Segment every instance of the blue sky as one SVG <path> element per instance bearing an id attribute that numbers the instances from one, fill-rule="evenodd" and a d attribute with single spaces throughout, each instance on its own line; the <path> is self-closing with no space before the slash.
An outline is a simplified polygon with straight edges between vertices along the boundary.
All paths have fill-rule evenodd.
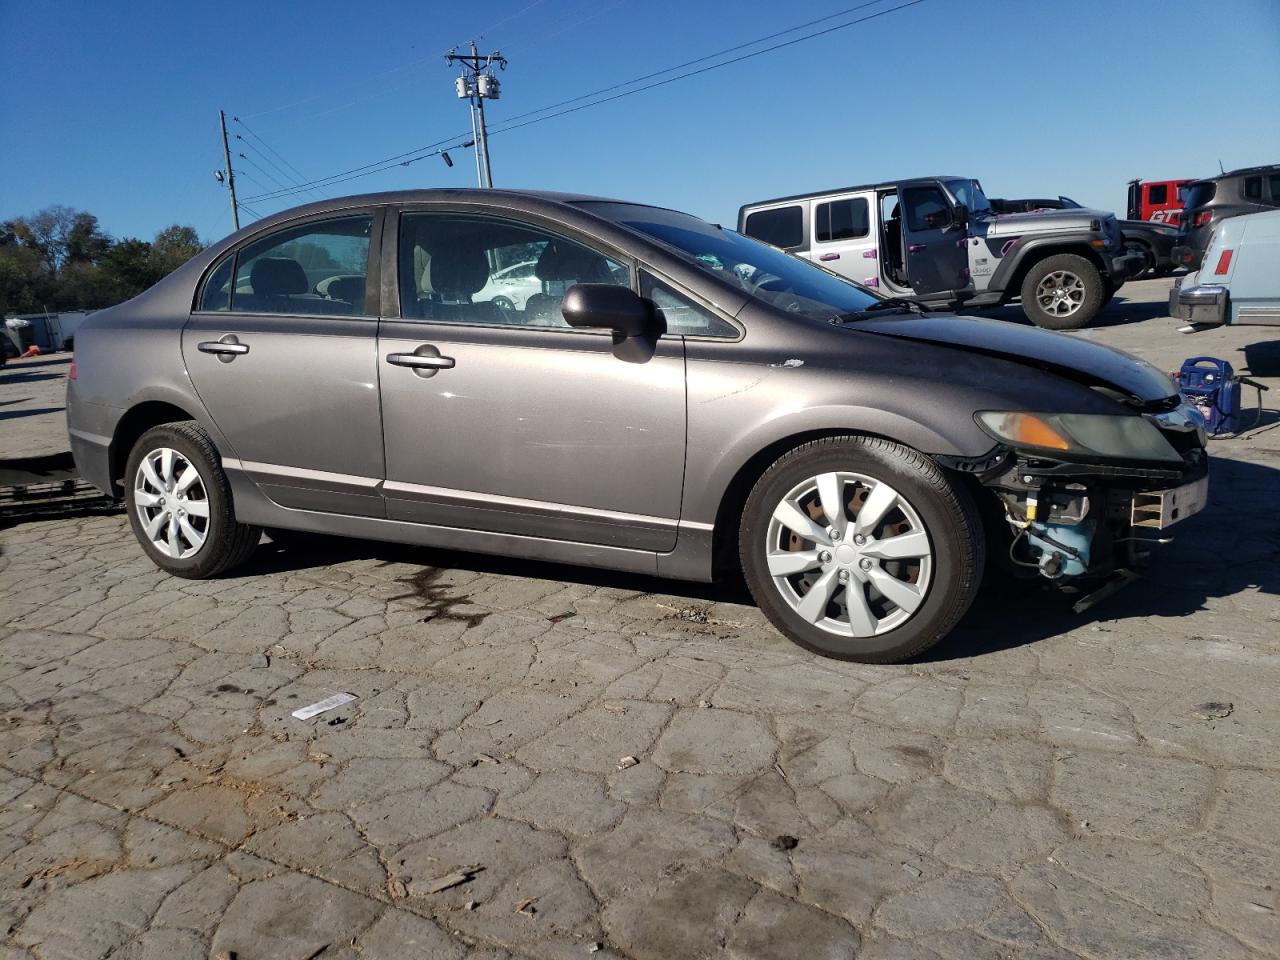
<path id="1" fill-rule="evenodd" d="M 992 196 L 1068 195 L 1091 205 L 1123 210 L 1126 180 L 1210 175 L 1219 168 L 1280 161 L 1280 3 L 1275 0 L 1149 0 L 928 0 L 900 12 L 719 70 L 492 138 L 495 185 L 582 191 L 670 205 L 729 223 L 742 202 L 797 191 L 929 173 L 976 175 Z M 648 73 L 851 7 L 856 0 L 700 2 L 696 0 L 496 0 L 483 4 L 414 0 L 182 3 L 21 3 L 0 1 L 0 45 L 6 80 L 0 111 L 0 220 L 57 202 L 91 210 L 112 235 L 149 237 L 170 222 L 192 224 L 209 241 L 231 232 L 227 198 L 211 172 L 222 165 L 216 111 L 238 116 L 310 179 L 348 169 L 468 130 L 466 104 L 456 99 L 442 52 L 482 33 L 481 46 L 508 55 L 502 100 L 489 106 L 491 128 L 517 114 Z M 438 157 L 326 189 L 325 196 L 402 187 L 474 186 L 474 163 L 465 149 L 450 170 Z M 243 162 L 242 198 L 275 188 L 266 174 Z M 254 204 L 264 214 L 301 201 L 288 197 Z M 252 140 L 244 153 L 282 180 Z M 885 0 L 856 17 L 903 2 Z"/>

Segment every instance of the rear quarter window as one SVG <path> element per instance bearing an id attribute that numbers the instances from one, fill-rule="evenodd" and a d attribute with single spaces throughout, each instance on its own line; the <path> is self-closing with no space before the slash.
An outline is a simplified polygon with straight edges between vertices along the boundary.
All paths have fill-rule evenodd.
<path id="1" fill-rule="evenodd" d="M 756 211 L 747 215 L 744 227 L 746 235 L 784 249 L 798 247 L 803 244 L 803 210 L 800 205 L 789 206 Z"/>

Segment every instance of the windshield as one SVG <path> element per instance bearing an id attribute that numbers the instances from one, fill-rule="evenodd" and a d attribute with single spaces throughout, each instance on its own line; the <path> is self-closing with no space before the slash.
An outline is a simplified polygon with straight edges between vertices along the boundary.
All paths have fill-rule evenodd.
<path id="1" fill-rule="evenodd" d="M 880 299 L 862 287 L 813 264 L 763 243 L 683 213 L 655 208 L 609 202 L 582 203 L 585 208 L 654 238 L 680 251 L 697 267 L 734 285 L 753 297 L 792 313 L 818 320 L 828 320 L 841 315 L 860 312 Z"/>
<path id="2" fill-rule="evenodd" d="M 1216 185 L 1212 182 L 1197 182 L 1185 188 L 1185 208 L 1193 208 L 1205 205 L 1211 202 L 1216 194 Z"/>
<path id="3" fill-rule="evenodd" d="M 964 204 L 971 214 L 990 213 L 992 208 L 979 183 L 975 180 L 952 180 L 947 182 L 947 187 L 960 203 Z"/>

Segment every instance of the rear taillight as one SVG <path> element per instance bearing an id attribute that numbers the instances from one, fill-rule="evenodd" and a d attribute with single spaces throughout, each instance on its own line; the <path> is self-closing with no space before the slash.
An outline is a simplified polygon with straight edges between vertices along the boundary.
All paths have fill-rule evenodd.
<path id="1" fill-rule="evenodd" d="M 73 357 L 73 359 L 68 370 L 67 376 L 68 380 L 73 381 L 77 380 L 77 374 L 76 363 Z"/>
<path id="2" fill-rule="evenodd" d="M 1211 211 L 1200 211 L 1195 216 L 1193 224 L 1196 228 L 1203 226 L 1209 223 L 1212 217 Z"/>
<path id="3" fill-rule="evenodd" d="M 1221 253 L 1214 272 L 1215 275 L 1225 275 L 1229 270 L 1233 251 L 1230 249 L 1225 249 Z"/>

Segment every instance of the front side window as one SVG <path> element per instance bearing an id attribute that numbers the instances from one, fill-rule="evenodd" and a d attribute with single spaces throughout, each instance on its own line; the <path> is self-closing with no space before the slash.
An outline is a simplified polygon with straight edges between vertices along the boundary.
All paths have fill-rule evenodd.
<path id="1" fill-rule="evenodd" d="M 583 207 L 662 243 L 692 265 L 760 301 L 799 316 L 826 321 L 836 316 L 861 311 L 880 299 L 862 287 L 797 256 L 785 253 L 770 245 L 676 211 L 604 201 L 583 202 Z"/>
<path id="2" fill-rule="evenodd" d="M 925 231 L 939 229 L 947 225 L 950 219 L 950 207 L 941 189 L 935 186 L 905 188 L 902 193 L 908 227 L 911 231 Z"/>
<path id="3" fill-rule="evenodd" d="M 803 211 L 801 206 L 795 205 L 785 207 L 756 211 L 746 217 L 744 232 L 748 235 L 771 245 L 785 249 L 803 246 Z"/>
<path id="4" fill-rule="evenodd" d="M 365 215 L 310 223 L 281 230 L 249 244 L 239 250 L 235 258 L 235 278 L 231 293 L 231 311 L 247 313 L 359 316 L 366 315 L 366 286 L 372 217 Z"/>
<path id="5" fill-rule="evenodd" d="M 866 198 L 858 197 L 822 203 L 815 207 L 815 234 L 817 242 L 831 242 L 866 237 L 869 233 L 869 208 Z"/>
<path id="6" fill-rule="evenodd" d="M 1148 203 L 1153 205 L 1166 204 L 1168 197 L 1168 190 L 1167 185 L 1160 184 L 1148 186 Z"/>
<path id="7" fill-rule="evenodd" d="M 406 213 L 400 218 L 399 278 L 403 319 L 440 322 L 568 328 L 560 310 L 565 292 L 576 283 L 603 283 L 631 286 L 630 267 L 589 247 L 528 224 L 496 218 L 452 213 Z"/>
<path id="8" fill-rule="evenodd" d="M 665 331 L 668 335 L 737 338 L 738 332 L 734 326 L 704 307 L 698 305 L 677 291 L 647 274 L 642 274 L 642 294 L 651 300 L 660 313 L 665 323 Z"/>

